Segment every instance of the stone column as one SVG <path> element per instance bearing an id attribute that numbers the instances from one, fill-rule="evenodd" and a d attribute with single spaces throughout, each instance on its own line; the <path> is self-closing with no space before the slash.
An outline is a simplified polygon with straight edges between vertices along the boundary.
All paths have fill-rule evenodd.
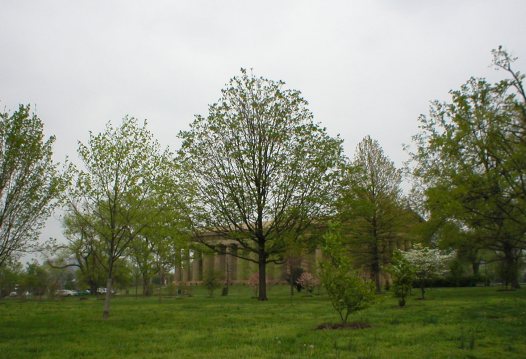
<path id="1" fill-rule="evenodd" d="M 226 272 L 226 246 L 224 245 L 220 245 L 219 248 L 219 253 L 215 253 L 214 256 L 214 270 L 220 273 L 224 276 L 225 276 Z"/>
<path id="2" fill-rule="evenodd" d="M 203 276 L 209 275 L 208 274 L 208 273 L 215 270 L 214 265 L 214 254 L 206 253 L 208 254 L 203 254 L 203 260 L 202 258 L 203 264 Z"/>
<path id="3" fill-rule="evenodd" d="M 233 245 L 228 246 L 228 252 L 229 254 L 227 258 L 228 262 L 228 269 L 230 273 L 230 281 L 233 283 L 237 283 L 238 279 L 239 281 L 238 274 L 238 258 L 233 255 L 237 255 L 237 247 L 234 243 Z"/>
<path id="4" fill-rule="evenodd" d="M 182 266 L 183 270 L 182 271 L 182 281 L 187 282 L 188 282 L 191 277 L 190 269 L 190 257 L 188 248 L 183 250 L 182 259 Z"/>
<path id="5" fill-rule="evenodd" d="M 177 283 L 181 281 L 182 279 L 182 265 L 181 250 L 177 250 L 175 257 L 176 266 L 175 269 L 175 274 L 174 281 Z"/>
<path id="6" fill-rule="evenodd" d="M 243 259 L 238 259 L 237 266 L 237 276 L 239 281 L 244 283 L 247 279 L 249 275 L 249 268 L 248 261 Z M 246 257 L 248 255 L 246 250 L 239 248 L 237 250 L 242 252 L 240 254 Z"/>
<path id="7" fill-rule="evenodd" d="M 202 257 L 201 253 L 194 250 L 193 254 L 192 269 L 192 281 L 195 283 L 202 281 L 202 272 L 203 268 L 202 261 Z"/>

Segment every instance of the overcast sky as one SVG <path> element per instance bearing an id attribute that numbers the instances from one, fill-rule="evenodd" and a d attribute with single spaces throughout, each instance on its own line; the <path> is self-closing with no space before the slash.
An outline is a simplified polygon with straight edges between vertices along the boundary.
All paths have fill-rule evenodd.
<path id="1" fill-rule="evenodd" d="M 367 134 L 378 140 L 389 157 L 400 167 L 407 156 L 401 148 L 417 130 L 417 117 L 428 110 L 430 99 L 447 100 L 449 89 L 456 89 L 472 75 L 498 80 L 503 75 L 490 68 L 491 50 L 501 44 L 519 59 L 515 67 L 526 72 L 526 0 L 461 0 L 263 1 L 142 1 L 0 0 L 0 109 L 12 112 L 21 103 L 30 104 L 45 124 L 47 133 L 57 135 L 55 151 L 57 160 L 62 161 L 66 155 L 75 160 L 77 141 L 87 141 L 89 131 L 100 132 L 108 120 L 116 124 L 127 114 L 149 121 L 149 127 L 163 145 L 178 146 L 176 135 L 180 130 L 187 129 L 195 114 L 207 115 L 207 106 L 219 98 L 221 90 L 229 79 L 238 74 L 241 67 L 253 68 L 256 75 L 286 82 L 287 86 L 302 91 L 316 119 L 333 135 L 340 134 L 345 141 L 346 154 L 351 157 L 358 142 Z M 61 232 L 56 220 L 52 220 L 42 237 L 61 237 Z"/>

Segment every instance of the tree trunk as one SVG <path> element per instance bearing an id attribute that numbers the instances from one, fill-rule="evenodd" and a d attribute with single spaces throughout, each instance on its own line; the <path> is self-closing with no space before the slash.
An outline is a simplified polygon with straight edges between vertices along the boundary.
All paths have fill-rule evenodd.
<path id="1" fill-rule="evenodd" d="M 424 300 L 425 298 L 425 280 L 423 279 L 421 279 L 420 282 L 421 295 L 421 299 Z"/>
<path id="2" fill-rule="evenodd" d="M 266 292 L 266 257 L 264 251 L 260 250 L 259 255 L 259 261 L 258 265 L 259 269 L 259 281 L 258 285 L 259 289 L 258 298 L 259 301 L 264 301 L 268 300 Z"/>
<path id="3" fill-rule="evenodd" d="M 143 273 L 142 279 L 143 279 L 142 283 L 143 289 L 143 296 L 151 296 L 152 294 L 151 278 L 148 276 L 144 274 Z"/>
<path id="4" fill-rule="evenodd" d="M 139 277 L 137 274 L 135 277 L 135 298 L 138 299 L 138 291 L 139 281 Z"/>
<path id="5" fill-rule="evenodd" d="M 376 228 L 377 226 L 376 215 L 373 219 L 373 233 L 374 243 L 372 243 L 373 248 L 372 249 L 372 264 L 371 262 L 372 275 L 375 282 L 376 293 L 382 293 L 380 274 L 380 255 L 378 245 L 379 241 L 377 237 L 377 232 Z"/>
<path id="6" fill-rule="evenodd" d="M 160 266 L 159 269 L 159 287 L 158 300 L 160 304 L 162 300 L 162 295 L 163 279 L 163 275 L 162 266 Z"/>
<path id="7" fill-rule="evenodd" d="M 382 292 L 381 284 L 381 281 L 379 269 L 376 272 L 375 270 L 374 276 L 376 291 L 377 295 L 378 294 Z"/>
<path id="8" fill-rule="evenodd" d="M 106 291 L 104 304 L 103 311 L 103 319 L 106 320 L 109 318 L 110 310 L 110 302 L 112 287 L 112 279 L 110 275 L 107 280 L 107 285 L 106 287 L 107 291 Z"/>
<path id="9" fill-rule="evenodd" d="M 91 282 L 90 281 L 89 286 L 90 294 L 97 294 L 97 283 Z"/>
<path id="10" fill-rule="evenodd" d="M 516 289 L 520 289 L 518 270 L 518 258 L 514 255 L 514 251 L 512 247 L 506 244 L 503 249 L 504 255 L 504 266 L 505 282 L 510 284 L 511 288 Z"/>
<path id="11" fill-rule="evenodd" d="M 476 260 L 472 262 L 472 268 L 473 274 L 475 277 L 479 275 L 480 261 Z"/>
<path id="12" fill-rule="evenodd" d="M 379 260 L 377 251 L 376 250 L 373 256 L 373 261 L 371 265 L 372 276 L 375 283 L 376 293 L 381 293 L 382 291 L 381 285 L 380 270 Z"/>
<path id="13" fill-rule="evenodd" d="M 404 307 L 406 303 L 406 302 L 405 298 L 399 298 L 399 305 L 400 307 Z"/>
<path id="14" fill-rule="evenodd" d="M 289 279 L 290 285 L 290 296 L 292 297 L 294 294 L 294 286 L 292 278 L 292 273 L 290 276 L 290 281 Z"/>

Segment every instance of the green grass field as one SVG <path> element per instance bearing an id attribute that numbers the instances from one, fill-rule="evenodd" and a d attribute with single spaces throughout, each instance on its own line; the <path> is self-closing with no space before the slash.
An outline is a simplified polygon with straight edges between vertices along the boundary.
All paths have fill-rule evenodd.
<path id="1" fill-rule="evenodd" d="M 368 322 L 372 328 L 355 330 L 315 330 L 317 325 L 327 322 L 337 322 L 338 318 L 324 295 L 305 296 L 297 293 L 291 300 L 287 287 L 271 288 L 268 302 L 259 302 L 251 298 L 251 291 L 245 287 L 233 287 L 228 297 L 208 298 L 202 289 L 195 289 L 192 297 L 172 298 L 166 296 L 160 304 L 157 298 L 115 297 L 112 303 L 111 319 L 102 321 L 102 300 L 92 297 L 85 300 L 70 298 L 45 301 L 25 301 L 6 299 L 0 301 L 0 358 L 282 358 L 526 358 L 526 290 L 511 292 L 488 288 L 430 289 L 424 302 L 411 297 L 406 308 L 398 309 L 396 300 L 389 295 L 380 296 L 379 302 L 372 307 L 354 315 L 350 320 Z"/>

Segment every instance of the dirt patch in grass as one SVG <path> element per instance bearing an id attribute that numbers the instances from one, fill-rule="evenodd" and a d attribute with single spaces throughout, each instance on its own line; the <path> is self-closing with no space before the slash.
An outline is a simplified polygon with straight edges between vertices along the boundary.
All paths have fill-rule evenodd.
<path id="1" fill-rule="evenodd" d="M 368 323 L 362 322 L 351 322 L 347 323 L 325 323 L 321 324 L 316 327 L 317 330 L 324 330 L 328 329 L 332 330 L 339 329 L 364 329 L 369 328 L 372 326 Z"/>

